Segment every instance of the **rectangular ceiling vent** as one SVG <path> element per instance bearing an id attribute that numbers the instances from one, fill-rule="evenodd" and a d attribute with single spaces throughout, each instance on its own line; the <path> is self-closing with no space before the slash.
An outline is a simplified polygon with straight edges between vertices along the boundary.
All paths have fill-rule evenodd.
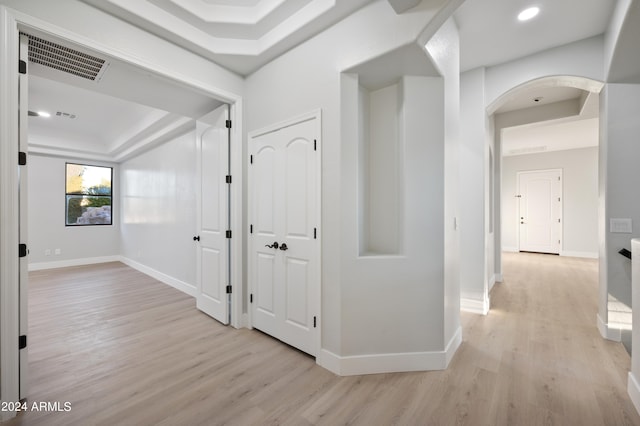
<path id="1" fill-rule="evenodd" d="M 94 81 L 98 78 L 106 64 L 108 65 L 105 60 L 61 45 L 26 33 L 29 40 L 29 52 L 28 57 L 29 61 L 83 78 Z"/>
<path id="2" fill-rule="evenodd" d="M 547 146 L 531 146 L 533 147 L 528 147 L 513 149 L 508 150 L 508 155 L 518 155 L 535 153 L 544 152 L 547 150 Z"/>

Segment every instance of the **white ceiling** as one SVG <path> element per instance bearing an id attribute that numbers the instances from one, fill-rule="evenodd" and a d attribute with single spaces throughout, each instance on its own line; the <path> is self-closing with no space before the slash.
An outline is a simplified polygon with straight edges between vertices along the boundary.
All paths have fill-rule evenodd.
<path id="1" fill-rule="evenodd" d="M 108 61 L 96 80 L 90 80 L 29 61 L 29 110 L 34 111 L 44 111 L 50 113 L 51 117 L 29 117 L 29 146 L 30 152 L 109 161 L 121 161 L 165 141 L 170 137 L 193 128 L 195 120 L 219 106 L 221 102 L 120 61 L 102 57 Z M 100 58 L 100 54 L 30 29 L 30 34 Z M 57 111 L 68 114 L 56 115 Z"/>
<path id="2" fill-rule="evenodd" d="M 607 29 L 617 0 L 465 0 L 454 16 L 459 28 L 461 48 L 461 72 L 483 66 L 491 66 L 510 61 L 555 47 L 601 34 Z M 597 96 L 592 97 L 586 108 L 578 115 L 560 120 L 547 121 L 505 129 L 502 135 L 502 151 L 504 155 L 515 155 L 598 146 Z M 501 113 L 545 105 L 586 96 L 582 90 L 565 87 L 533 87 L 521 91 L 517 96 L 501 106 L 495 113 Z M 538 16 L 528 22 L 518 22 L 517 14 L 528 6 L 537 6 L 541 9 Z"/>
<path id="3" fill-rule="evenodd" d="M 516 111 L 520 119 L 545 116 L 545 120 L 503 129 L 501 137 L 501 152 L 504 156 L 532 154 L 597 146 L 599 142 L 599 94 L 587 92 L 579 89 L 562 87 L 533 88 L 522 90 L 520 96 L 508 102 L 496 111 L 497 115 Z M 532 100 L 532 94 L 543 97 L 539 103 Z"/>
<path id="4" fill-rule="evenodd" d="M 559 102 L 567 100 L 576 99 L 581 97 L 584 91 L 576 88 L 568 87 L 532 87 L 523 89 L 516 97 L 507 101 L 496 110 L 495 113 L 502 113 Z"/>
<path id="5" fill-rule="evenodd" d="M 54 112 L 59 110 L 78 114 L 76 120 L 30 118 L 34 152 L 55 152 L 68 154 L 74 150 L 87 158 L 121 161 L 148 147 L 161 142 L 160 133 L 174 134 L 192 124 L 192 120 L 215 108 L 219 102 L 109 58 L 109 66 L 98 84 L 42 67 L 30 65 L 35 78 L 30 95 L 33 110 L 39 105 Z M 241 74 L 248 74 L 284 52 L 373 0 L 81 0 L 212 60 Z M 466 0 L 454 15 L 460 29 L 461 47 L 461 65 L 463 70 L 504 62 L 546 49 L 602 33 L 609 19 L 616 0 L 533 0 L 541 9 L 540 16 L 524 24 L 517 22 L 515 16 L 530 0 Z M 554 88 L 527 91 L 503 106 L 498 113 L 578 97 L 580 93 L 574 89 Z M 416 4 L 417 0 L 387 0 L 398 14 Z M 533 99 L 541 96 L 542 102 L 534 104 Z M 546 123 L 547 131 L 554 127 Z"/>
<path id="6" fill-rule="evenodd" d="M 481 66 L 491 66 L 603 33 L 609 24 L 616 0 L 466 0 L 454 15 L 459 28 L 461 43 L 461 70 L 465 71 Z M 516 17 L 519 12 L 529 6 L 540 6 L 540 14 L 528 22 L 519 22 Z"/>

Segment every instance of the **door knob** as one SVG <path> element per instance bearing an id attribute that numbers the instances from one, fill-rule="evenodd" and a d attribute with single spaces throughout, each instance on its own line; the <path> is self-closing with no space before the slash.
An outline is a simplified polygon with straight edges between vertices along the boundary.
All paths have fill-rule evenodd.
<path id="1" fill-rule="evenodd" d="M 200 236 L 194 236 L 193 239 L 195 241 L 200 241 Z"/>
<path id="2" fill-rule="evenodd" d="M 272 244 L 270 245 L 265 245 L 265 247 L 277 249 L 279 248 L 279 244 L 277 241 Z"/>
<path id="3" fill-rule="evenodd" d="M 286 244 L 287 243 L 282 243 L 280 246 L 280 250 L 284 251 L 288 250 L 288 248 Z"/>

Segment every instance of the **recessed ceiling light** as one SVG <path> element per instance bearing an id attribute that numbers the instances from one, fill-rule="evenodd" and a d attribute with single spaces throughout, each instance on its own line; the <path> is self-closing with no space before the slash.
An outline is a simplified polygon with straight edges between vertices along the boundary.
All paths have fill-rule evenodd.
<path id="1" fill-rule="evenodd" d="M 43 111 L 39 111 L 37 112 L 38 116 L 42 117 L 46 117 L 47 118 L 51 116 L 51 114 L 47 112 Z"/>
<path id="2" fill-rule="evenodd" d="M 518 20 L 522 21 L 526 21 L 531 19 L 538 15 L 539 11 L 540 11 L 539 7 L 531 7 L 524 10 L 518 14 Z"/>

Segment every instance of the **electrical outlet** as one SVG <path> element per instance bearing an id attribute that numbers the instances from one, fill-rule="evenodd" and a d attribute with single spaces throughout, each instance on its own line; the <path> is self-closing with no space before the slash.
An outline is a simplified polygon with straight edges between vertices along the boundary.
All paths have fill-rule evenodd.
<path id="1" fill-rule="evenodd" d="M 60 248 L 56 248 L 54 252 L 56 254 L 54 255 L 59 255 L 61 254 L 61 250 Z"/>

